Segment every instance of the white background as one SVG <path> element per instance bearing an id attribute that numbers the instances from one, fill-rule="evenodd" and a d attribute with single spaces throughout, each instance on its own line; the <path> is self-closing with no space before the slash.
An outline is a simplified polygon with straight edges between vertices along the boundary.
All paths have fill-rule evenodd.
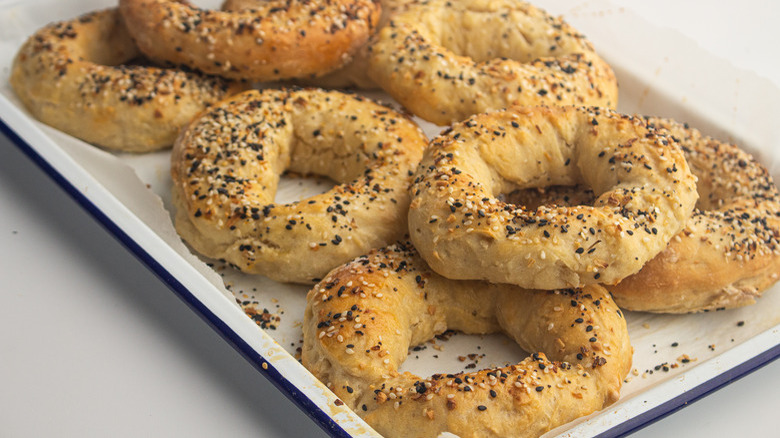
<path id="1" fill-rule="evenodd" d="M 12 144 L 0 134 L 0 436 L 20 437 L 55 436 L 218 436 L 295 437 L 325 436 L 320 429 L 272 386 L 180 300 Z M 635 11 L 657 25 L 673 27 L 696 41 L 706 50 L 771 79 L 780 86 L 780 3 L 754 0 L 738 2 L 612 0 Z M 754 373 L 636 433 L 636 437 L 675 436 L 699 437 L 722 436 L 778 436 L 780 361 L 776 361 Z"/>

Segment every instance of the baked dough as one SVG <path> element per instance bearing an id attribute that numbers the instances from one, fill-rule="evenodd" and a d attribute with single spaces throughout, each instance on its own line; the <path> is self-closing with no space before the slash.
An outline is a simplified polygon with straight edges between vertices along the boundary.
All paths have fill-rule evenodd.
<path id="1" fill-rule="evenodd" d="M 513 284 L 532 289 L 559 289 L 597 283 L 612 284 L 637 271 L 650 259 L 664 249 L 673 236 L 680 232 L 692 213 L 697 197 L 695 180 L 676 141 L 653 129 L 643 120 L 604 109 L 567 106 L 518 108 L 477 115 L 453 126 L 431 142 L 418 169 L 412 189 L 413 198 L 409 213 L 411 240 L 434 271 L 451 279 L 476 279 Z M 590 188 L 599 196 L 593 206 L 547 207 L 531 210 L 496 199 L 498 195 L 519 189 L 580 183 Z"/>
<path id="2" fill-rule="evenodd" d="M 679 140 L 692 171 L 698 178 L 699 199 L 696 210 L 680 234 L 674 237 L 667 248 L 644 266 L 640 272 L 609 288 L 620 306 L 632 310 L 672 313 L 695 312 L 731 308 L 752 304 L 761 293 L 780 278 L 780 195 L 768 171 L 750 155 L 735 145 L 722 142 L 703 135 L 697 130 L 667 119 L 649 118 L 647 122 L 666 131 Z"/>
<path id="3" fill-rule="evenodd" d="M 51 24 L 41 29 L 28 39 L 17 54 L 12 66 L 10 83 L 18 97 L 35 118 L 57 129 L 86 141 L 109 149 L 136 152 L 144 152 L 171 146 L 181 127 L 207 106 L 229 95 L 243 90 L 245 86 L 218 78 L 177 70 L 125 64 L 138 58 L 140 53 L 126 29 L 117 10 L 109 9 L 86 14 L 76 19 Z"/>
<path id="4" fill-rule="evenodd" d="M 715 140 L 684 124 L 665 118 L 647 117 L 648 123 L 678 140 L 693 174 L 697 177 L 698 201 L 697 206 L 682 232 L 673 238 L 665 250 L 650 261 L 637 273 L 608 288 L 619 306 L 627 310 L 670 313 L 685 313 L 733 308 L 753 304 L 763 291 L 777 281 L 780 275 L 780 194 L 768 171 L 752 156 L 735 145 Z M 507 199 L 534 209 L 540 206 L 591 204 L 595 198 L 593 192 L 580 186 L 522 190 L 508 194 Z"/>
<path id="5" fill-rule="evenodd" d="M 342 68 L 320 77 L 314 78 L 304 81 L 304 83 L 327 88 L 353 88 L 365 90 L 378 90 L 380 88 L 372 78 L 368 75 L 369 49 L 368 51 L 369 44 L 365 44 L 359 48 L 352 60 Z M 380 0 L 382 11 L 377 27 L 377 31 L 383 28 L 389 22 L 390 18 L 410 4 L 419 2 L 421 0 Z M 263 1 L 261 0 L 226 0 L 229 1 Z"/>
<path id="6" fill-rule="evenodd" d="M 579 33 L 564 22 L 527 3 L 515 0 L 431 0 L 412 4 L 392 17 L 389 24 L 378 32 L 370 48 L 368 75 L 387 92 L 414 114 L 435 124 L 445 125 L 462 120 L 470 115 L 517 105 L 588 105 L 604 107 L 616 107 L 618 97 L 617 81 L 612 70 L 594 51 L 590 43 Z"/>
<path id="7" fill-rule="evenodd" d="M 207 10 L 194 7 L 188 3 L 171 0 L 120 0 L 120 9 L 133 36 L 144 54 L 153 60 L 188 66 L 201 71 L 230 78 L 266 81 L 321 75 L 344 65 L 375 29 L 381 8 L 372 0 L 269 0 L 258 4 L 256 8 L 231 11 Z"/>
<path id="8" fill-rule="evenodd" d="M 405 234 L 411 177 L 428 139 L 410 119 L 385 107 L 358 96 L 320 90 L 269 90 L 251 90 L 219 103 L 194 120 L 182 133 L 175 145 L 172 156 L 173 197 L 176 208 L 175 225 L 180 234 L 195 250 L 209 257 L 226 260 L 245 272 L 261 274 L 281 282 L 313 283 L 331 269 L 373 248 L 387 245 Z M 335 180 L 337 185 L 325 193 L 287 204 L 275 203 L 274 198 L 281 173 L 286 170 L 300 174 L 317 174 Z"/>
<path id="9" fill-rule="evenodd" d="M 304 324 L 303 364 L 353 410 L 385 437 L 434 437 L 445 431 L 463 437 L 536 437 L 553 428 L 600 409 L 618 400 L 621 384 L 632 364 L 632 351 L 623 315 L 604 288 L 594 284 L 582 290 L 539 291 L 523 290 L 514 286 L 445 279 L 428 268 L 408 241 L 374 251 L 332 271 L 308 293 Z M 448 329 L 477 334 L 503 332 L 515 340 L 523 350 L 535 353 L 516 365 L 458 374 L 435 374 L 427 379 L 399 370 L 411 347 L 425 342 Z"/>

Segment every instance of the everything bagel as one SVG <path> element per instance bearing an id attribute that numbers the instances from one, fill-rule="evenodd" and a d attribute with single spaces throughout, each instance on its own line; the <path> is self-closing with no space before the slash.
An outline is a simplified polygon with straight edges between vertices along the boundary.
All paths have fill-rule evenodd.
<path id="1" fill-rule="evenodd" d="M 187 66 L 208 73 L 236 79 L 267 81 L 320 75 L 339 67 L 348 61 L 357 48 L 363 45 L 373 31 L 379 17 L 380 7 L 372 0 L 271 0 L 257 3 L 256 7 L 246 8 L 246 2 L 234 5 L 237 10 L 227 11 L 199 9 L 184 2 L 169 0 L 119 0 L 120 8 L 129 29 L 143 53 L 153 60 Z"/>
<path id="2" fill-rule="evenodd" d="M 675 236 L 664 251 L 651 260 L 637 273 L 608 288 L 619 306 L 627 310 L 672 313 L 682 313 L 734 308 L 754 303 L 756 298 L 780 277 L 780 195 L 768 171 L 750 155 L 735 145 L 715 140 L 686 125 L 667 119 L 647 117 L 648 123 L 678 140 L 693 174 L 697 177 L 698 201 L 697 206 L 682 232 Z M 541 206 L 591 204 L 595 198 L 593 191 L 578 187 L 556 187 L 542 190 L 523 190 L 508 195 L 510 201 L 534 208 Z"/>
<path id="3" fill-rule="evenodd" d="M 174 146 L 172 157 L 173 197 L 176 208 L 175 225 L 180 234 L 194 249 L 210 257 L 226 260 L 245 272 L 263 274 L 277 281 L 311 283 L 333 268 L 371 249 L 391 242 L 405 234 L 411 177 L 428 140 L 419 128 L 407 118 L 385 107 L 356 96 L 319 90 L 251 90 L 219 103 L 194 120 L 182 133 Z M 281 173 L 285 171 L 326 176 L 338 183 L 326 193 L 288 204 L 275 204 L 274 197 Z"/>
<path id="4" fill-rule="evenodd" d="M 624 318 L 606 290 L 596 284 L 581 290 L 537 291 L 523 290 L 514 286 L 445 279 L 430 270 L 407 241 L 374 251 L 332 271 L 308 293 L 304 324 L 303 364 L 382 435 L 389 437 L 435 437 L 445 431 L 464 437 L 536 437 L 553 428 L 600 409 L 618 400 L 621 384 L 630 369 L 632 354 Z M 411 347 L 423 343 L 448 329 L 478 334 L 503 332 L 515 340 L 523 350 L 535 353 L 516 365 L 458 374 L 435 374 L 427 379 L 399 370 Z"/>
<path id="5" fill-rule="evenodd" d="M 761 292 L 780 279 L 780 195 L 768 171 L 751 156 L 733 144 L 724 143 L 702 135 L 699 131 L 666 119 L 648 118 L 649 123 L 667 132 L 679 140 L 692 171 L 698 179 L 699 200 L 695 212 L 682 231 L 672 240 L 667 248 L 644 266 L 640 272 L 609 288 L 618 304 L 627 309 L 671 313 L 680 313 L 738 307 L 754 303 Z"/>
<path id="6" fill-rule="evenodd" d="M 223 79 L 175 70 L 124 64 L 139 57 L 140 53 L 126 29 L 117 10 L 111 9 L 86 14 L 76 19 L 48 25 L 31 36 L 19 51 L 12 66 L 10 82 L 16 94 L 34 117 L 51 126 L 88 142 L 110 149 L 137 152 L 142 152 L 171 146 L 182 126 L 208 105 L 245 88 L 238 84 L 231 84 Z"/>
<path id="7" fill-rule="evenodd" d="M 392 18 L 389 24 L 379 31 L 369 49 L 369 76 L 386 91 L 414 114 L 433 123 L 444 125 L 465 119 L 470 115 L 517 105 L 579 105 L 614 107 L 617 103 L 617 84 L 613 71 L 595 52 L 587 40 L 564 22 L 524 2 L 512 0 L 430 0 L 411 4 Z"/>
<path id="8" fill-rule="evenodd" d="M 455 125 L 431 142 L 417 171 L 412 189 L 413 198 L 409 213 L 411 240 L 434 271 L 451 279 L 476 279 L 513 284 L 532 289 L 559 289 L 596 283 L 613 284 L 640 269 L 644 263 L 664 249 L 671 238 L 680 232 L 692 213 L 697 197 L 695 180 L 676 141 L 651 128 L 644 120 L 603 109 L 574 107 L 530 107 L 480 114 Z M 592 189 L 598 196 L 593 206 L 543 207 L 533 210 L 501 201 L 496 196 L 519 189 L 560 185 L 574 185 L 579 182 Z"/>

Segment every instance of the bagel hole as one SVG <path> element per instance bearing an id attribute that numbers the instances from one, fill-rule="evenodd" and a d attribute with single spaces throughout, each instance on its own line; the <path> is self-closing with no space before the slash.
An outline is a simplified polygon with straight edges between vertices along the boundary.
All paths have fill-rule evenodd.
<path id="1" fill-rule="evenodd" d="M 437 373 L 444 374 L 464 372 L 468 373 L 488 368 L 502 367 L 518 363 L 530 355 L 523 350 L 509 337 L 501 333 L 474 335 L 461 332 L 448 330 L 429 341 L 410 348 L 407 359 L 399 368 L 399 372 L 410 372 L 419 376 L 427 377 Z"/>
<path id="2" fill-rule="evenodd" d="M 142 55 L 138 55 L 122 61 L 117 65 L 121 65 L 131 67 L 171 67 L 171 65 L 167 65 L 162 63 L 156 62 L 147 58 Z M 186 66 L 177 66 L 175 67 L 187 72 L 194 72 L 196 71 Z"/>
<path id="3" fill-rule="evenodd" d="M 153 64 L 151 61 L 143 57 L 139 56 L 138 57 L 134 57 L 128 60 L 121 62 L 121 65 L 128 66 L 138 66 L 142 67 L 147 66 L 152 66 Z"/>
<path id="4" fill-rule="evenodd" d="M 212 10 L 222 9 L 223 0 L 188 0 L 187 4 L 188 2 L 192 6 L 203 9 L 214 9 Z M 258 0 L 257 3 L 262 3 Z"/>
<path id="5" fill-rule="evenodd" d="M 132 54 L 134 55 L 130 58 L 126 54 L 119 52 L 112 53 L 110 58 L 95 58 L 90 59 L 97 64 L 113 67 L 118 67 L 120 66 L 130 68 L 142 67 L 165 68 L 174 68 L 187 73 L 200 74 L 195 70 L 183 65 L 177 65 L 169 63 L 155 62 L 141 55 Z"/>
<path id="6" fill-rule="evenodd" d="M 542 206 L 561 206 L 588 205 L 592 206 L 596 198 L 594 192 L 590 189 L 581 185 L 573 186 L 555 186 L 536 188 L 519 189 L 497 196 L 500 201 L 519 206 L 523 206 L 529 210 L 535 210 Z"/>
<path id="7" fill-rule="evenodd" d="M 281 175 L 274 200 L 275 203 L 280 204 L 298 202 L 304 199 L 324 193 L 332 189 L 337 183 L 331 179 L 323 176 L 311 174 L 303 174 L 287 171 Z"/>

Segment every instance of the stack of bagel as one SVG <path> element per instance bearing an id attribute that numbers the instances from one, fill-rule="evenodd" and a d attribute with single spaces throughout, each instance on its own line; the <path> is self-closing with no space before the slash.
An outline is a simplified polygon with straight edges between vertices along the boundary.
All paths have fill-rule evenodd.
<path id="1" fill-rule="evenodd" d="M 686 125 L 660 117 L 617 113 L 618 86 L 615 74 L 584 36 L 563 21 L 519 0 L 226 0 L 220 10 L 207 10 L 174 0 L 120 0 L 118 7 L 47 26 L 34 34 L 20 49 L 11 71 L 11 84 L 23 104 L 41 121 L 105 149 L 140 153 L 170 147 L 176 229 L 191 248 L 205 256 L 226 261 L 239 270 L 284 282 L 312 285 L 303 314 L 303 365 L 384 436 L 535 436 L 616 402 L 633 355 L 623 310 L 686 313 L 748 306 L 780 277 L 780 195 L 767 170 L 738 146 L 713 139 Z M 503 332 L 532 355 L 518 364 L 472 372 L 421 377 L 399 370 L 410 348 L 450 329 L 471 333 Z M 274 202 L 280 175 L 287 171 L 328 177 L 337 184 L 325 193 L 291 203 Z M 359 95 L 370 89 L 381 89 L 404 107 L 403 113 Z M 429 140 L 412 116 L 445 128 Z"/>

